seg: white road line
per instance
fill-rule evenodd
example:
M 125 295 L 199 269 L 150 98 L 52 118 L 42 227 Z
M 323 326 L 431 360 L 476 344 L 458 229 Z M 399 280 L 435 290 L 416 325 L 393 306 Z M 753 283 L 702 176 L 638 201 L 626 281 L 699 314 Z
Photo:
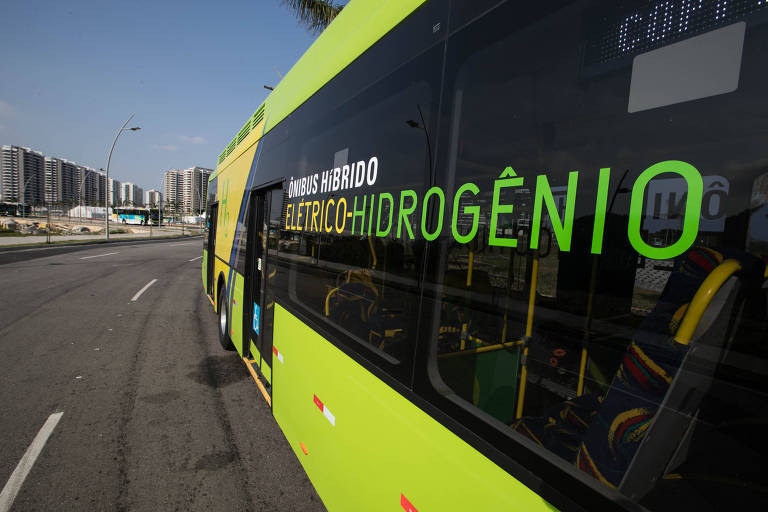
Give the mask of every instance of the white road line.
M 79 259 L 87 259 L 100 257 L 112 255 L 120 253 L 118 252 L 112 252 L 110 253 L 109 253 L 97 255 L 82 257 Z
M 148 283 L 132 297 L 131 302 L 133 302 L 137 301 L 144 292 L 156 282 L 157 282 L 157 279 L 154 279 Z
M 14 470 L 5 486 L 0 494 L 0 512 L 8 512 L 10 509 L 17 495 L 36 460 L 42 451 L 46 443 L 62 416 L 64 412 L 58 412 L 49 416 L 47 420 L 30 445 Z
M 202 258 L 202 254 L 201 256 L 199 256 L 195 258 L 188 260 L 190 262 L 195 261 Z
M 196 242 L 188 242 L 184 243 L 180 243 L 170 244 L 168 245 L 172 247 L 178 246 L 191 245 L 198 245 L 198 243 Z

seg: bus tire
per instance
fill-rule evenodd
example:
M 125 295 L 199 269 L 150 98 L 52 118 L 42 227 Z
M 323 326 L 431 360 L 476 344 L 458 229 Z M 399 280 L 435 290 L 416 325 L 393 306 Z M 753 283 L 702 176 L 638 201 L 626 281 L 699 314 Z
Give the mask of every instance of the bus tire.
M 219 309 L 218 313 L 219 319 L 218 326 L 219 340 L 222 347 L 226 350 L 234 350 L 234 346 L 229 335 L 229 319 L 228 308 L 226 298 L 226 287 L 221 287 L 219 294 L 218 303 Z

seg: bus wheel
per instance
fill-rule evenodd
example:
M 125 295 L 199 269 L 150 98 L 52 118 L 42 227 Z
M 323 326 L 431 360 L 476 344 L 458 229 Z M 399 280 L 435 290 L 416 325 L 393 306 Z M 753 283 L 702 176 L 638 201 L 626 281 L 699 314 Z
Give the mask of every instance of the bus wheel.
M 226 287 L 222 287 L 220 291 L 218 303 L 219 307 L 219 340 L 222 347 L 226 350 L 234 350 L 234 346 L 228 333 L 228 309 L 226 299 L 226 292 L 225 294 Z

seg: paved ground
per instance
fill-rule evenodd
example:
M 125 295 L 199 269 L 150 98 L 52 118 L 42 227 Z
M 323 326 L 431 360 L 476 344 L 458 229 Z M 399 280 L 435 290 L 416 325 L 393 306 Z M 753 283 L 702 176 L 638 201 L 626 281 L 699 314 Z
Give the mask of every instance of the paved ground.
M 0 246 L 30 245 L 33 244 L 45 244 L 48 238 L 44 235 L 28 235 L 26 236 L 16 236 L 10 237 L 6 236 L 0 237 Z M 76 235 L 51 235 L 51 242 L 57 243 L 66 241 L 77 242 L 105 240 L 104 234 L 99 234 L 85 235 L 80 234 Z M 111 240 L 122 240 L 149 239 L 149 233 L 117 233 L 109 235 Z M 158 232 L 155 230 L 152 234 L 152 238 L 164 238 L 182 236 L 181 230 L 166 230 Z M 187 230 L 186 235 L 191 234 Z
M 197 225 L 165 225 L 158 227 L 135 226 L 111 225 L 110 236 L 111 240 L 129 240 L 153 238 L 163 238 L 194 234 L 200 234 L 201 228 Z M 45 244 L 49 241 L 45 235 L 27 235 L 23 236 L 0 236 L 0 247 L 9 246 L 41 244 Z M 105 238 L 103 233 L 54 235 L 50 237 L 51 242 L 56 243 L 69 241 L 74 242 L 101 241 Z M 82 222 L 68 222 L 66 217 L 59 220 L 54 220 L 51 224 L 66 224 L 70 226 L 82 226 L 95 230 L 103 230 L 103 222 L 88 221 Z M 24 219 L 4 217 L 0 217 L 0 221 L 9 219 L 22 223 L 29 223 L 33 221 L 44 223 L 46 219 L 42 217 Z M 136 233 L 112 233 L 112 229 L 130 229 Z
M 201 239 L 137 244 L 110 244 L 61 252 L 61 248 L 38 249 L 34 259 L 17 260 L 14 251 L 0 253 L 0 485 L 2 488 L 50 414 L 63 410 L 63 415 L 16 497 L 12 510 L 265 510 L 324 510 L 318 498 L 242 362 L 232 353 L 224 352 L 218 345 L 215 316 L 201 289 Z M 134 301 L 130 300 L 152 279 L 158 280 Z

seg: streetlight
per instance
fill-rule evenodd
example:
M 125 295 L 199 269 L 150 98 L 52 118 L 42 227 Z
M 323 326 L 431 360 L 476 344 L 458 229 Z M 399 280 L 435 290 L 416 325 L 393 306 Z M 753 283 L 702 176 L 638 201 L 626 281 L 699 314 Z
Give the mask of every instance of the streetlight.
M 202 233 L 202 212 L 203 208 L 202 197 L 202 188 L 204 176 L 203 172 L 201 170 L 200 177 L 200 186 L 198 186 L 197 180 L 194 176 L 194 171 L 193 174 L 193 196 L 195 187 L 197 189 L 198 201 L 198 208 L 197 210 L 199 222 L 199 232 Z
M 111 157 L 117 141 L 120 135 L 124 131 L 135 131 L 140 130 L 140 127 L 125 128 L 134 116 L 132 113 L 131 115 L 117 132 L 109 153 L 106 171 L 106 182 L 108 187 L 109 179 L 109 170 L 111 159 Z M 105 193 L 105 227 L 106 241 L 109 241 L 109 228 L 108 199 L 109 195 Z
M 89 172 L 94 173 L 95 171 L 88 169 L 84 169 L 80 185 L 78 194 L 79 200 L 79 210 L 80 222 L 82 223 L 82 193 L 84 183 L 86 182 L 87 176 Z M 101 168 L 99 170 L 103 171 L 105 169 Z
M 35 176 L 33 173 L 26 181 L 22 189 L 21 194 L 21 200 L 22 218 L 26 217 L 25 216 L 25 191 L 28 185 Z

